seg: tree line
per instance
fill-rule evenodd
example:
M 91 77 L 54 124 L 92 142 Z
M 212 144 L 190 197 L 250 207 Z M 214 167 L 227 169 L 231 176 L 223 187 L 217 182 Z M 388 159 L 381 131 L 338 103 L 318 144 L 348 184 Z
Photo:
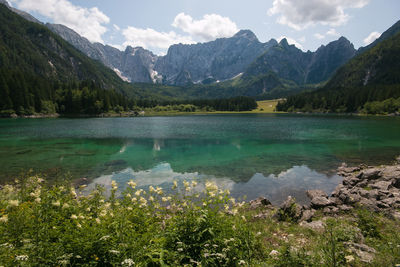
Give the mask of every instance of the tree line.
M 294 112 L 298 111 L 305 112 L 330 112 L 343 113 L 362 112 L 365 108 L 366 103 L 378 101 L 379 102 L 392 98 L 396 98 L 400 97 L 400 84 L 395 84 L 393 85 L 378 85 L 360 86 L 352 88 L 344 88 L 337 90 L 332 89 L 328 90 L 321 89 L 317 91 L 313 92 L 302 93 L 294 96 L 290 96 L 284 101 L 279 102 L 276 108 L 280 111 Z

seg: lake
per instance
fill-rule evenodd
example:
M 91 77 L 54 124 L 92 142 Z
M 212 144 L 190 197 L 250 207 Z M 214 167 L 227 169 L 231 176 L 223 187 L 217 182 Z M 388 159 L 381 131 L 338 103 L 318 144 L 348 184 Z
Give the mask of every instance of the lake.
M 237 114 L 233 115 L 208 115 L 161 117 L 58 119 L 0 119 L 0 161 L 1 169 L 0 178 L 3 183 L 16 177 L 30 169 L 46 174 L 49 179 L 73 179 L 85 177 L 94 183 L 110 186 L 111 180 L 116 180 L 121 186 L 131 179 L 138 183 L 139 187 L 146 188 L 151 184 L 169 188 L 173 181 L 196 180 L 201 183 L 206 180 L 215 181 L 219 186 L 229 189 L 235 197 L 247 195 L 247 199 L 253 199 L 259 196 L 266 196 L 275 203 L 279 203 L 289 195 L 293 195 L 301 202 L 306 202 L 305 190 L 316 188 L 331 192 L 342 179 L 334 173 L 336 169 L 343 162 L 353 165 L 361 163 L 374 164 L 388 163 L 400 154 L 400 117 L 369 117 L 322 115 L 268 114 Z

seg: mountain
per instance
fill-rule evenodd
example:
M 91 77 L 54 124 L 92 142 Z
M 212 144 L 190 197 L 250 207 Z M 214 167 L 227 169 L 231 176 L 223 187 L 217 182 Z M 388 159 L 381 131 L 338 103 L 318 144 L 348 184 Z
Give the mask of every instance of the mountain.
M 383 101 L 387 99 L 400 97 L 400 32 L 384 40 L 362 53 L 352 59 L 346 64 L 340 68 L 324 87 L 312 93 L 303 93 L 295 96 L 289 97 L 286 102 L 282 103 L 277 107 L 281 110 L 292 111 L 297 110 L 310 111 L 353 112 L 361 109 L 367 102 L 376 101 Z
M 393 25 L 391 27 L 381 34 L 382 35 L 369 45 L 365 47 L 360 47 L 357 53 L 360 54 L 365 51 L 374 47 L 381 42 L 395 35 L 399 32 L 400 32 L 400 20 Z
M 163 76 L 163 83 L 177 85 L 186 85 L 192 83 L 197 83 L 215 81 L 220 81 L 230 79 L 242 73 L 250 63 L 254 61 L 257 57 L 277 43 L 274 39 L 266 43 L 261 43 L 254 34 L 249 30 L 241 30 L 232 37 L 228 38 L 221 38 L 211 42 L 188 45 L 181 44 L 173 45 L 168 49 L 167 56 L 159 57 L 155 65 L 155 70 Z
M 317 51 L 313 52 L 308 51 L 304 52 L 293 45 L 289 45 L 286 39 L 282 39 L 280 43 L 272 47 L 259 57 L 248 67 L 243 75 L 244 78 L 270 72 L 274 72 L 281 78 L 292 81 L 299 85 L 320 83 L 326 81 L 336 70 L 339 67 L 345 63 L 354 56 L 356 51 L 351 43 L 346 38 L 342 37 L 335 41 L 330 43 L 326 46 L 321 46 Z
M 115 72 L 102 64 L 89 58 L 60 37 L 41 24 L 32 22 L 17 14 L 6 5 L 0 3 L 0 111 L 8 110 L 7 113 L 15 112 L 22 114 L 31 114 L 35 112 L 66 112 L 89 113 L 107 111 L 111 108 L 118 106 L 125 108 L 134 103 L 123 95 L 127 94 L 137 98 L 150 95 L 140 89 L 131 87 L 129 83 L 122 81 Z
M 113 47 L 99 43 L 92 43 L 84 37 L 81 36 L 71 29 L 63 25 L 46 23 L 46 25 L 50 30 L 59 35 L 79 50 L 91 58 L 99 61 L 116 72 L 123 80 L 132 82 L 155 83 L 161 79 L 153 69 L 157 58 L 153 53 L 140 47 L 133 48 L 128 46 L 125 51 L 121 51 Z
M 19 15 L 25 19 L 32 22 L 40 24 L 42 24 L 42 22 L 41 22 L 28 13 L 14 8 L 10 6 L 6 0 L 0 0 L 0 4 L 2 4 L 15 13 Z

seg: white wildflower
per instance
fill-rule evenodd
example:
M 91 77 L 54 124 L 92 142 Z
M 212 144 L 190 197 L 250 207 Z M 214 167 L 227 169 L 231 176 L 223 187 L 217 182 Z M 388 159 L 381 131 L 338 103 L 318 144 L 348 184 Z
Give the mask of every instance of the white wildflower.
M 85 211 L 90 212 L 91 210 L 91 208 L 89 207 L 85 209 L 87 210 Z
M 57 200 L 57 201 L 52 202 L 52 205 L 58 207 L 61 205 L 60 201 Z
M 149 186 L 149 192 L 155 192 L 155 188 L 153 186 Z
M 149 199 L 149 201 L 153 202 L 154 201 L 154 197 L 152 196 L 150 196 Z
M 82 227 L 81 224 L 77 223 L 77 227 L 80 228 Z
M 156 192 L 158 195 L 162 195 L 163 193 L 163 192 L 162 188 L 157 186 L 156 188 Z
M 274 257 L 278 257 L 276 256 L 280 255 L 280 252 L 276 250 L 272 250 L 269 254 L 269 256 Z
M 237 263 L 240 265 L 244 265 L 247 263 L 243 260 L 241 260 Z
M 40 203 L 41 202 L 41 198 L 39 197 L 38 196 L 35 200 L 35 202 Z
M 4 216 L 0 217 L 0 222 L 8 223 L 6 222 L 8 222 L 8 215 L 2 215 Z
M 110 237 L 111 236 L 107 235 L 102 237 L 99 239 L 101 241 L 109 239 Z
M 197 186 L 197 182 L 196 181 L 192 181 L 191 184 L 191 185 L 193 188 Z
M 19 255 L 15 257 L 16 260 L 21 261 L 26 261 L 30 258 L 29 257 L 28 255 Z
M 176 189 L 177 187 L 177 181 L 175 180 L 174 179 L 172 189 Z
M 70 207 L 68 203 L 64 203 L 62 207 L 64 209 L 66 209 Z
M 116 182 L 117 181 L 113 180 L 112 179 L 111 184 L 113 190 L 117 190 L 118 187 Z
M 133 189 L 135 189 L 137 185 L 133 180 L 130 180 L 128 183 L 129 186 Z
M 183 248 L 178 248 L 177 251 L 182 252 L 183 250 Z
M 136 191 L 135 194 L 136 196 L 140 196 L 143 190 L 144 189 L 140 189 Z
M 110 250 L 108 251 L 112 254 L 118 254 L 121 252 L 117 250 Z
M 350 263 L 354 261 L 355 260 L 354 256 L 350 255 L 346 255 L 348 256 L 345 256 L 345 259 L 347 263 Z
M 73 214 L 72 214 L 70 218 L 73 219 L 78 219 L 77 215 Z
M 100 224 L 101 222 L 102 221 L 98 218 L 95 219 L 95 220 L 97 224 Z
M 10 206 L 16 206 L 14 207 L 19 206 L 19 200 L 10 200 L 9 203 Z
M 70 188 L 70 192 L 72 196 L 72 197 L 76 198 L 77 196 L 77 194 L 74 187 L 72 187 Z
M 130 200 L 134 203 L 137 202 L 137 198 L 135 197 Z
M 129 259 L 124 259 L 126 260 L 122 261 L 121 265 L 126 266 L 134 266 L 135 264 L 135 263 L 132 259 L 128 258 Z

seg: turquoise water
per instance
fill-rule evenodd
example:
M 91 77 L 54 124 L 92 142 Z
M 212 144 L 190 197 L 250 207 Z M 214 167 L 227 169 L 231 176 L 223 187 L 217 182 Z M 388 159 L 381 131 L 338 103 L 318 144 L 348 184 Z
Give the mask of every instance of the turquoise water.
M 370 164 L 387 163 L 400 154 L 400 118 L 392 117 L 371 117 L 304 115 L 224 115 L 157 117 L 122 118 L 60 119 L 0 119 L 0 147 L 1 181 L 7 181 L 30 169 L 47 174 L 48 179 L 67 179 L 65 174 L 69 172 L 68 179 L 86 177 L 97 183 L 108 185 L 113 178 L 121 184 L 130 179 L 136 180 L 140 186 L 157 185 L 169 186 L 173 179 L 214 180 L 223 187 L 230 189 L 235 196 L 245 195 L 249 198 L 265 195 L 278 203 L 289 194 L 294 195 L 299 199 L 303 199 L 305 190 L 311 188 L 320 188 L 330 192 L 340 181 L 340 177 L 334 175 L 334 171 L 343 161 L 353 165 L 363 162 Z

